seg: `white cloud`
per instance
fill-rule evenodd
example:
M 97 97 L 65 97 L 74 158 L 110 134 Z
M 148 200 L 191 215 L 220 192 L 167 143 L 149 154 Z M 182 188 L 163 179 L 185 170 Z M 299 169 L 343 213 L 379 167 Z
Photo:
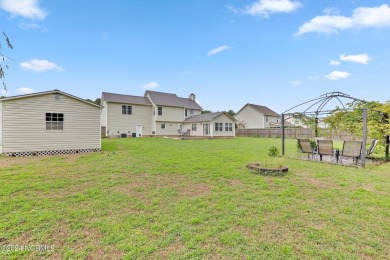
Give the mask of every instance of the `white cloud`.
M 0 96 L 7 96 L 9 94 L 5 89 L 1 88 L 0 91 Z
M 31 60 L 20 63 L 20 65 L 23 69 L 32 71 L 37 72 L 42 72 L 50 70 L 63 71 L 63 69 L 58 65 L 54 63 L 47 60 L 33 59 L 31 59 Z
M 19 21 L 18 23 L 18 27 L 22 29 L 27 30 L 36 29 L 42 31 L 40 32 L 45 32 L 46 30 L 46 28 L 41 26 L 38 24 L 34 22 L 32 23 L 28 23 L 24 21 Z
M 371 59 L 367 54 L 351 55 L 347 55 L 341 54 L 340 56 L 340 60 L 363 64 L 368 64 L 368 63 Z
M 333 33 L 337 33 L 342 30 L 345 30 L 355 28 L 380 27 L 390 27 L 390 8 L 386 3 L 378 7 L 361 7 L 354 9 L 351 17 L 342 16 L 340 15 L 328 14 L 321 16 L 317 16 L 305 23 L 301 26 L 296 34 L 298 36 L 307 33 L 314 32 L 330 34 Z
M 208 56 L 212 56 L 223 51 L 228 50 L 233 48 L 225 45 L 222 46 L 220 46 L 209 51 L 207 55 Z
M 339 61 L 332 60 L 328 63 L 333 66 L 337 66 L 341 64 L 341 62 Z
M 158 83 L 154 82 L 149 82 L 151 83 L 147 83 L 143 85 L 143 88 L 146 89 L 153 89 L 158 87 L 159 85 Z
M 324 9 L 323 13 L 327 15 L 337 15 L 341 12 L 340 11 L 338 8 L 334 7 L 330 7 L 325 9 Z
M 242 10 L 238 10 L 233 8 L 228 8 L 230 9 L 237 13 L 250 14 L 248 15 L 259 16 L 264 18 L 268 18 L 271 14 L 278 13 L 289 13 L 294 11 L 301 7 L 302 5 L 301 3 L 297 1 L 285 0 L 259 0 L 247 6 Z
M 315 75 L 313 76 L 309 76 L 308 79 L 312 80 L 316 80 L 320 79 L 320 75 Z
M 30 88 L 18 88 L 16 91 L 16 93 L 21 94 L 30 94 L 35 92 L 36 91 Z
M 295 86 L 297 86 L 301 84 L 301 81 L 297 80 L 293 80 L 292 82 L 291 80 L 291 84 Z
M 13 16 L 19 16 L 30 19 L 37 20 L 42 20 L 47 16 L 47 12 L 46 12 L 42 9 L 39 6 L 39 0 L 0 0 L 0 8 L 8 12 Z
M 324 77 L 330 80 L 338 80 L 347 78 L 351 76 L 352 75 L 348 72 L 340 71 L 334 71 Z

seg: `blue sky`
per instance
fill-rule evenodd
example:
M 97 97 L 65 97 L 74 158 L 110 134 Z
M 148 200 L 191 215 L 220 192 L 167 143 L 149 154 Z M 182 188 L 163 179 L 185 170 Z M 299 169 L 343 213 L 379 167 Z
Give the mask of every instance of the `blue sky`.
M 358 98 L 383 102 L 390 99 L 390 1 L 365 0 L 359 1 L 341 0 L 241 0 L 190 0 L 186 1 L 108 0 L 57 1 L 49 0 L 0 0 L 0 29 L 7 32 L 15 49 L 9 50 L 3 47 L 2 53 L 15 61 L 8 60 L 6 79 L 9 95 L 58 89 L 80 97 L 94 99 L 100 96 L 102 91 L 143 96 L 145 89 L 173 93 L 186 98 L 192 91 L 204 109 L 216 111 L 232 109 L 237 112 L 246 102 L 265 105 L 279 113 L 299 103 L 331 91 L 340 91 Z

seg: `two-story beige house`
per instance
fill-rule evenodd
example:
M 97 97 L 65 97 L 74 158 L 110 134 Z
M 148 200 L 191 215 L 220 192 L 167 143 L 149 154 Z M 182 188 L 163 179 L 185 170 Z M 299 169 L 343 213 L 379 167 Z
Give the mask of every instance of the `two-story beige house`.
M 244 107 L 239 110 L 234 117 L 237 121 L 240 128 L 252 129 L 265 128 L 279 128 L 281 124 L 281 118 L 279 114 L 267 107 L 248 103 Z
M 235 123 L 235 119 L 223 112 L 210 113 L 206 116 L 201 114 L 202 109 L 200 105 L 196 102 L 194 94 L 190 94 L 188 98 L 179 97 L 175 94 L 152 91 L 146 90 L 144 97 L 109 93 L 103 92 L 101 100 L 103 106 L 101 120 L 102 129 L 106 136 L 111 137 L 121 137 L 164 136 L 176 136 L 182 133 L 188 133 L 194 136 L 207 136 L 211 137 L 218 136 L 234 137 L 235 133 L 234 129 Z

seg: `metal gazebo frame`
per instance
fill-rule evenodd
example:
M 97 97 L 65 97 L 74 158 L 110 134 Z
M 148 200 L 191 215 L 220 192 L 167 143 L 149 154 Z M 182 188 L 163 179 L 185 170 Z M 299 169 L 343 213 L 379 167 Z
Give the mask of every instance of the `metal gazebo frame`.
M 358 102 L 363 103 L 363 101 L 341 92 L 331 92 L 322 95 L 318 98 L 313 99 L 302 103 L 295 106 L 285 111 L 281 115 L 281 119 L 282 123 L 281 127 L 282 131 L 282 155 L 285 156 L 285 115 L 296 115 L 298 114 L 306 116 L 311 117 L 315 116 L 315 135 L 317 134 L 318 116 L 331 114 L 334 110 L 323 110 L 324 108 L 331 100 L 336 99 L 341 105 L 344 110 L 347 111 L 343 102 L 342 103 L 342 99 L 347 99 Z M 363 130 L 362 143 L 361 162 L 363 169 L 365 166 L 366 156 L 366 151 L 367 129 L 367 107 L 363 105 L 363 114 L 362 112 L 363 120 Z M 302 112 L 290 112 L 294 109 L 304 106 L 305 105 L 309 106 Z

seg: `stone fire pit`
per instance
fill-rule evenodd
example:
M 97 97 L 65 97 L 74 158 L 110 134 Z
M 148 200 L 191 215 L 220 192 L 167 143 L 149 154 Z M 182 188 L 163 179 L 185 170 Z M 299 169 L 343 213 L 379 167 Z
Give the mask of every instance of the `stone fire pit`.
M 263 166 L 262 167 L 260 163 L 251 163 L 247 165 L 247 167 L 248 169 L 254 171 L 259 174 L 264 175 L 285 175 L 288 171 L 288 167 L 286 166 L 276 167 Z

